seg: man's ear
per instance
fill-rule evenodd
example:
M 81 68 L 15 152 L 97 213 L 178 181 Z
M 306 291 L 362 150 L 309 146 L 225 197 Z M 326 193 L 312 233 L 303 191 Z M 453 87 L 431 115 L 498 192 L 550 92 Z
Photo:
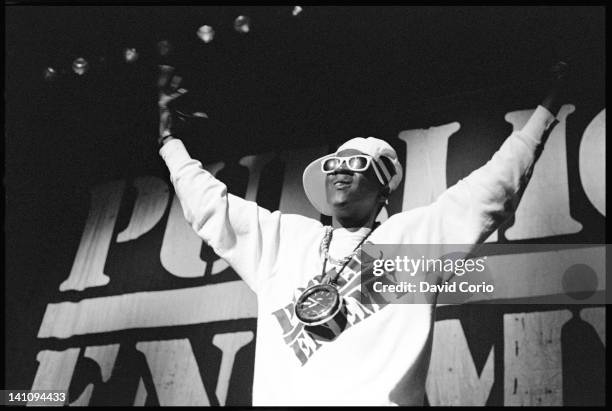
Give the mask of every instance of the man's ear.
M 388 186 L 385 186 L 380 190 L 379 195 L 380 199 L 384 202 L 388 199 L 390 192 L 390 190 Z

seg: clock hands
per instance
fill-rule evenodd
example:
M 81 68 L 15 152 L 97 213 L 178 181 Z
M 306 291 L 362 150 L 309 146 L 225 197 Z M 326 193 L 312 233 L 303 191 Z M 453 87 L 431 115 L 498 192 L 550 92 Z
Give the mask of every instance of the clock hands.
M 315 302 L 313 303 L 326 307 L 318 301 L 313 299 L 312 297 L 308 297 L 308 300 Z

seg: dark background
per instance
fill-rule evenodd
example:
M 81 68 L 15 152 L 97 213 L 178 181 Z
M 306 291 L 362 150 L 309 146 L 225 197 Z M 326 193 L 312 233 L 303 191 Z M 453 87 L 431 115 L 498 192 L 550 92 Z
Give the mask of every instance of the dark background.
M 603 102 L 605 63 L 605 7 L 307 7 L 298 17 L 291 16 L 291 7 L 196 7 L 151 5 L 143 6 L 5 6 L 5 190 L 6 380 L 12 389 L 30 388 L 37 364 L 34 357 L 40 348 L 35 337 L 46 305 L 70 270 L 87 213 L 88 189 L 97 183 L 139 175 L 166 175 L 156 152 L 156 64 L 171 64 L 183 75 L 192 105 L 208 113 L 210 120 L 189 125 L 184 134 L 190 148 L 203 162 L 269 151 L 338 143 L 357 135 L 394 139 L 400 130 L 430 126 L 433 112 L 438 123 L 457 120 L 440 114 L 447 110 L 455 116 L 471 97 L 486 109 L 486 99 L 504 95 L 517 110 L 536 105 L 543 94 L 546 69 L 557 59 L 569 60 L 575 73 L 569 88 L 575 95 Z M 242 13 L 252 19 L 252 32 L 241 35 L 232 29 L 232 20 Z M 91 71 L 80 77 L 71 72 L 71 62 L 80 55 L 90 61 Z M 205 45 L 194 34 L 203 23 L 215 27 L 216 39 Z M 175 48 L 165 60 L 156 55 L 156 42 L 167 38 Z M 127 46 L 138 48 L 140 59 L 134 64 L 123 63 L 121 52 Z M 56 82 L 44 82 L 42 72 L 49 65 L 61 71 Z

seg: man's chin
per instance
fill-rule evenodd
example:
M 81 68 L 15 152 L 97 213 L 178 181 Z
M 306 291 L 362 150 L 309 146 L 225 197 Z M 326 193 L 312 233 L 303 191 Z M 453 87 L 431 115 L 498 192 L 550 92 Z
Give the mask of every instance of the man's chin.
M 349 201 L 338 201 L 330 203 L 332 209 L 334 213 L 334 215 L 339 216 L 341 217 L 350 215 L 350 209 L 351 209 Z

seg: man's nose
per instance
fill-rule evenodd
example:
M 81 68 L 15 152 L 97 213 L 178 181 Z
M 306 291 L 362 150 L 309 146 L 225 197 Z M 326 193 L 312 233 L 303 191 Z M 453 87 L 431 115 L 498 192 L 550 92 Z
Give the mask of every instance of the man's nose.
M 346 163 L 347 162 L 342 162 L 340 165 L 334 172 L 336 174 L 340 173 L 345 174 L 352 174 L 353 172 L 353 171 L 349 169 Z

